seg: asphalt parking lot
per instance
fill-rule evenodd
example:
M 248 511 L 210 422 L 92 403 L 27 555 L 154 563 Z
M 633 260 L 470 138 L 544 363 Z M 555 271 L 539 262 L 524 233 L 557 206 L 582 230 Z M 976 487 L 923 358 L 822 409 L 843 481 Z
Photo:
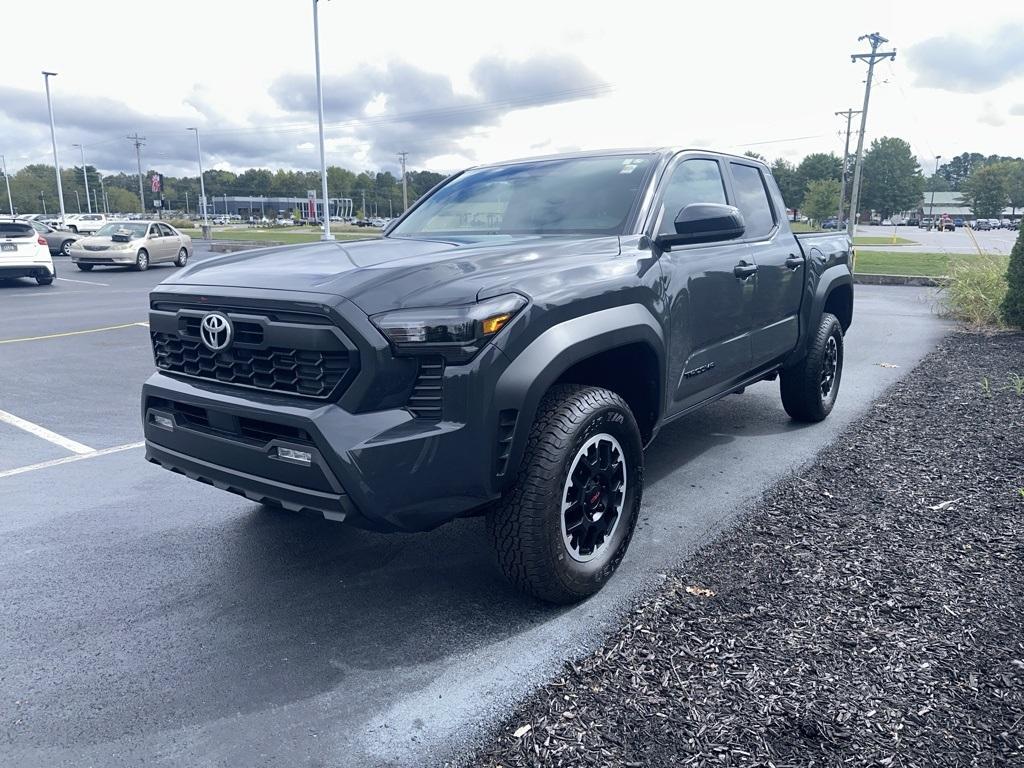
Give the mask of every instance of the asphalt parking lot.
M 461 520 L 424 535 L 378 535 L 311 518 L 265 511 L 249 502 L 151 466 L 143 460 L 138 398 L 141 384 L 152 368 L 146 322 L 146 292 L 174 270 L 78 272 L 60 259 L 60 280 L 47 289 L 28 281 L 0 283 L 0 411 L 14 418 L 0 421 L 0 637 L 1 763 L 22 766 L 91 765 L 427 765 L 462 749 L 565 658 L 595 645 L 631 600 L 785 473 L 809 460 L 932 348 L 949 327 L 931 312 L 931 294 L 916 288 L 859 286 L 839 404 L 827 423 L 796 426 L 783 414 L 775 383 L 760 384 L 665 429 L 648 452 L 648 482 L 640 526 L 620 572 L 600 595 L 569 610 L 542 606 L 512 594 L 492 566 L 481 520 Z
M 858 246 L 858 250 L 897 250 L 901 252 L 957 253 L 968 254 L 977 254 L 979 246 L 985 253 L 1006 255 L 1010 253 L 1018 234 L 1017 230 L 991 230 L 970 232 L 962 226 L 951 232 L 930 231 L 916 227 L 889 227 L 859 225 L 856 230 L 856 236 L 879 237 L 887 238 L 893 236 L 913 241 L 916 245 L 907 245 L 895 246 L 883 244 L 868 246 Z

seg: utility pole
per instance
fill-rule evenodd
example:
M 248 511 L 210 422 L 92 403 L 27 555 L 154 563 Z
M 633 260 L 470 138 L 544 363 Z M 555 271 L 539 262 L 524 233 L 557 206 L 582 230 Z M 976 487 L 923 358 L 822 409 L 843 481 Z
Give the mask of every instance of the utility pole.
M 849 110 L 833 113 L 837 116 L 846 116 L 846 125 L 845 144 L 842 163 L 841 191 L 836 229 L 842 224 L 846 190 L 848 170 L 849 148 L 852 116 L 861 114 L 860 111 Z
M 64 203 L 62 189 L 62 185 L 55 134 L 55 128 L 54 119 L 49 82 L 49 78 L 56 75 L 58 73 L 43 71 L 49 116 L 51 131 L 51 138 L 56 177 L 57 193 L 60 212 L 60 223 L 62 227 L 65 215 Z
M 125 138 L 133 141 L 137 154 L 138 176 L 139 186 L 140 212 L 144 215 L 146 211 L 143 181 L 143 175 L 141 161 L 141 148 L 146 137 L 139 137 L 136 131 L 136 133 Z
M 190 214 L 189 203 L 188 195 L 188 191 L 187 190 L 183 193 L 185 194 L 186 210 L 186 215 Z
M 2 166 L 3 173 L 5 180 L 7 193 L 9 201 L 9 207 L 12 218 L 15 214 L 8 173 L 7 172 L 5 159 L 4 155 L 0 155 L 0 163 Z
M 101 191 L 101 195 L 103 202 L 103 210 L 105 214 L 109 214 L 109 205 L 107 197 L 105 191 L 105 187 L 102 174 L 98 170 L 97 173 L 99 179 Z
M 209 237 L 209 224 L 207 208 L 207 199 L 205 193 L 205 187 L 203 170 L 201 149 L 198 128 L 193 127 L 186 129 L 195 133 L 197 152 L 197 158 L 199 169 L 199 174 L 201 198 L 201 211 L 203 218 L 204 228 L 203 232 L 205 237 Z
M 325 154 L 324 121 L 323 92 L 321 78 L 318 19 L 318 0 L 312 0 L 313 13 L 316 85 L 317 93 L 320 161 L 323 201 L 323 229 L 321 240 L 328 241 L 336 239 L 330 230 L 330 218 L 329 213 L 327 169 Z
M 406 162 L 408 152 L 404 152 L 397 153 L 401 159 L 402 177 L 403 199 L 403 214 L 408 207 L 408 194 L 407 185 Z
M 76 199 L 76 204 L 78 211 L 79 214 L 83 213 L 82 212 L 80 203 L 80 199 L 77 190 L 74 190 L 75 195 Z
M 851 191 L 851 210 L 847 229 L 849 236 L 853 238 L 856 220 L 858 215 L 863 158 L 863 149 L 874 65 L 879 61 L 887 59 L 895 60 L 896 51 L 878 52 L 878 48 L 889 41 L 876 32 L 859 37 L 858 41 L 868 40 L 871 47 L 871 53 L 851 55 L 851 60 L 854 64 L 859 60 L 867 61 L 868 67 L 863 105 L 861 112 L 861 125 L 858 140 L 853 183 L 853 187 Z
M 92 206 L 90 201 L 88 179 L 85 156 L 84 153 L 84 146 L 80 144 L 73 144 L 72 146 L 78 147 L 81 152 L 83 176 L 85 188 L 85 194 L 87 201 L 88 212 L 92 214 Z
M 47 214 L 44 195 L 42 190 L 40 190 L 40 196 L 43 213 L 44 217 Z
M 929 231 L 934 225 L 933 211 L 934 203 L 935 186 L 937 179 L 937 174 L 939 167 L 939 162 L 943 156 L 940 155 L 935 155 L 935 174 L 932 180 L 932 186 L 929 209 L 929 220 L 930 218 Z
M 362 197 L 362 215 L 363 219 L 368 219 L 368 213 L 366 207 L 365 190 L 360 190 Z

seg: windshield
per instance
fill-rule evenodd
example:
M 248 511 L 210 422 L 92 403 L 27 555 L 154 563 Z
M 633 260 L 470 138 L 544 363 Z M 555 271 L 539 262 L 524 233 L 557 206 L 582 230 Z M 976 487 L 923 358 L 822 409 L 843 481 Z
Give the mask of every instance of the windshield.
M 119 222 L 106 224 L 96 232 L 96 236 L 104 236 L 109 237 L 118 234 L 125 234 L 134 239 L 144 237 L 147 231 L 149 225 L 144 223 L 136 223 Z
M 629 215 L 645 184 L 653 162 L 653 156 L 641 154 L 559 159 L 477 169 L 466 172 L 444 186 L 422 203 L 389 234 L 398 237 L 458 235 L 568 234 L 610 235 L 622 233 Z

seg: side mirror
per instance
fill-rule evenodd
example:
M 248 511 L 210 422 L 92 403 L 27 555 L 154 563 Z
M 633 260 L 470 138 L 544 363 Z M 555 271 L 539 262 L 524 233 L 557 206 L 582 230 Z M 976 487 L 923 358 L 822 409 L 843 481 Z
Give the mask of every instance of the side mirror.
M 664 250 L 670 250 L 672 246 L 689 244 L 717 242 L 741 237 L 746 229 L 742 215 L 736 207 L 718 203 L 694 203 L 686 206 L 679 212 L 674 221 L 675 233 L 663 233 L 655 237 L 656 246 Z

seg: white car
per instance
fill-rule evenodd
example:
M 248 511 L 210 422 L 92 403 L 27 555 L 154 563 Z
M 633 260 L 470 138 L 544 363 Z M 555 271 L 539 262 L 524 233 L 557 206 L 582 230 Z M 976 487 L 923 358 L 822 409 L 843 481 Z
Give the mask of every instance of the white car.
M 0 223 L 0 278 L 34 277 L 39 285 L 51 285 L 56 277 L 56 272 L 47 242 L 28 222 L 10 218 L 1 218 Z
M 75 214 L 73 219 L 69 217 L 65 219 L 65 228 L 72 232 L 85 235 L 94 234 L 107 223 L 107 217 L 103 214 L 99 213 Z

